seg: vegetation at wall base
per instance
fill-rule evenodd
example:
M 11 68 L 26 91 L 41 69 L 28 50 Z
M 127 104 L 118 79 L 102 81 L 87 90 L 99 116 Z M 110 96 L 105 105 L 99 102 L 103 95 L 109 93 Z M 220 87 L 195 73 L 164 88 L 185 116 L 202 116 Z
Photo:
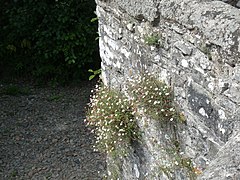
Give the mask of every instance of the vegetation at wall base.
M 96 89 L 92 92 L 95 94 L 91 97 L 86 116 L 86 121 L 89 126 L 93 126 L 93 130 L 96 136 L 96 145 L 95 149 L 104 152 L 109 153 L 117 149 L 120 144 L 120 147 L 122 143 L 129 142 L 132 140 L 135 140 L 139 138 L 139 134 L 138 127 L 136 123 L 136 119 L 134 119 L 134 113 L 133 106 L 132 102 L 128 100 L 125 96 L 116 90 L 112 90 L 107 87 L 103 85 L 96 85 Z
M 4 0 L 0 2 L 1 13 L 0 11 L 0 24 L 1 28 L 0 39 L 0 56 L 1 60 L 0 65 L 0 77 L 30 77 L 41 82 L 48 81 L 54 81 L 59 83 L 63 83 L 77 79 L 87 79 L 89 75 L 87 70 L 90 68 L 98 69 L 100 66 L 100 60 L 98 50 L 98 43 L 95 39 L 97 36 L 97 21 L 91 23 L 91 19 L 95 17 L 94 11 L 96 7 L 94 0 L 59 0 L 53 1 L 39 0 L 41 1 L 33 0 L 12 0 L 10 1 Z

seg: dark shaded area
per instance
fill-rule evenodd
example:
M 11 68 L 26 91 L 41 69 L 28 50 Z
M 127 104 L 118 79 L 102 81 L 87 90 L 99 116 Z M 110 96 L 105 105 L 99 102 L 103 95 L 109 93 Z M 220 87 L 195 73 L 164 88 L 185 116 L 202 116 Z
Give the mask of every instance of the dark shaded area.
M 22 77 L 43 83 L 50 81 L 61 83 L 65 83 L 74 80 L 85 79 L 89 76 L 88 69 L 96 69 L 100 67 L 100 60 L 98 50 L 97 32 L 97 21 L 91 23 L 91 19 L 97 17 L 94 13 L 96 5 L 94 0 L 58 0 L 54 1 L 42 0 L 2 0 L 0 3 L 0 40 L 0 78 L 10 79 Z
M 222 1 L 235 7 L 240 8 L 239 6 L 236 5 L 238 5 L 238 1 L 240 0 L 222 0 Z
M 188 102 L 194 112 L 200 116 L 201 116 L 203 121 L 205 125 L 211 129 L 213 129 L 216 134 L 220 137 L 223 142 L 227 142 L 229 137 L 232 132 L 232 123 L 228 121 L 221 122 L 218 114 L 217 110 L 213 108 L 211 100 L 205 95 L 201 93 L 192 86 L 190 86 L 188 90 L 189 95 Z M 219 128 L 219 123 L 227 132 L 224 134 L 222 133 Z M 204 111 L 205 115 L 201 114 L 200 112 L 201 110 Z

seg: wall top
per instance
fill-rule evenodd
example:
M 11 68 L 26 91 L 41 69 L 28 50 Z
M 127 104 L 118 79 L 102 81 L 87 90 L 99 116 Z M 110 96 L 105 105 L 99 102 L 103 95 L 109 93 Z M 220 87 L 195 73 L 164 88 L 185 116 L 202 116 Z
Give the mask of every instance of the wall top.
M 123 0 L 104 0 L 105 3 L 97 3 L 101 6 L 111 7 L 122 10 L 127 14 L 140 21 L 148 21 L 155 24 L 159 23 L 162 19 L 166 20 L 173 21 L 178 24 L 180 24 L 190 29 L 198 29 L 208 42 L 221 48 L 221 58 L 226 62 L 233 66 L 234 66 L 240 62 L 240 9 L 220 1 L 192 0 Z M 102 0 L 96 2 L 103 2 Z

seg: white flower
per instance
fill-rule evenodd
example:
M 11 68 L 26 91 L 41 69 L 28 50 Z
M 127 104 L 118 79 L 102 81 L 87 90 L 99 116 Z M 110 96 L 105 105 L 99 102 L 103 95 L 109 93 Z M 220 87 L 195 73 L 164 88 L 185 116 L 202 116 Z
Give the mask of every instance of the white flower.
M 170 111 L 174 111 L 174 108 L 170 108 Z

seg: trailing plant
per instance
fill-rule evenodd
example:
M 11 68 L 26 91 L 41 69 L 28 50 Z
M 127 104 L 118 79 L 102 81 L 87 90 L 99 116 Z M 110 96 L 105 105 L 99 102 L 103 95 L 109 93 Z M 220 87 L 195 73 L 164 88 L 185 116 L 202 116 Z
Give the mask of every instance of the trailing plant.
M 122 143 L 128 142 L 132 140 L 138 139 L 139 134 L 135 118 L 134 119 L 133 103 L 127 99 L 127 97 L 117 91 L 110 89 L 102 85 L 97 85 L 88 107 L 86 118 L 88 125 L 96 127 L 93 130 L 96 136 L 96 150 L 97 150 L 109 153 L 115 150 Z
M 163 82 L 158 80 L 152 75 L 148 73 L 149 74 L 145 73 L 147 74 L 145 75 L 140 76 L 131 83 L 129 87 L 129 91 L 133 97 L 133 101 L 138 105 L 143 108 L 144 113 L 157 120 L 164 121 L 174 121 L 179 120 L 179 114 L 176 110 L 176 106 L 174 103 L 174 96 L 172 91 L 170 87 L 168 86 Z
M 181 168 L 187 170 L 190 179 L 195 179 L 196 171 L 190 159 L 183 156 L 182 152 L 180 152 L 181 148 L 178 140 L 177 133 L 178 125 L 185 122 L 185 118 L 183 114 L 179 112 L 175 103 L 174 102 L 174 95 L 172 89 L 165 83 L 157 79 L 154 74 L 148 73 L 147 72 L 142 75 L 136 78 L 131 79 L 129 86 L 128 92 L 132 98 L 136 108 L 143 112 L 153 121 L 159 121 L 163 132 L 167 129 L 171 129 L 172 134 L 168 134 L 168 132 L 165 132 L 165 142 L 161 142 L 165 145 L 159 145 L 159 150 L 165 152 L 169 157 L 166 164 L 162 163 L 167 159 L 162 160 L 159 166 L 159 170 L 168 176 L 174 173 L 174 170 Z M 137 115 L 137 113 L 134 114 Z
M 110 154 L 112 159 L 109 161 L 110 171 L 109 176 L 115 179 L 118 178 L 120 169 L 119 168 L 122 164 L 121 158 L 127 156 L 129 143 L 131 143 L 135 140 L 141 141 L 141 133 L 137 125 L 139 116 L 143 112 L 152 121 L 158 122 L 162 125 L 159 130 L 166 134 L 162 140 L 162 144 L 156 144 L 161 152 L 166 155 L 157 168 L 163 173 L 170 177 L 175 171 L 180 169 L 188 172 L 189 179 L 195 179 L 196 169 L 192 164 L 191 160 L 183 155 L 177 135 L 178 124 L 185 122 L 183 114 L 179 112 L 174 102 L 174 97 L 173 92 L 169 86 L 155 78 L 154 74 L 146 73 L 145 74 L 131 80 L 127 89 L 121 93 L 102 85 L 97 85 L 95 90 L 91 91 L 94 93 L 91 97 L 87 112 L 86 119 L 87 125 L 94 127 L 92 131 L 96 134 L 96 144 L 95 149 Z M 168 133 L 166 129 L 170 130 Z M 126 96 L 123 94 L 129 94 Z

